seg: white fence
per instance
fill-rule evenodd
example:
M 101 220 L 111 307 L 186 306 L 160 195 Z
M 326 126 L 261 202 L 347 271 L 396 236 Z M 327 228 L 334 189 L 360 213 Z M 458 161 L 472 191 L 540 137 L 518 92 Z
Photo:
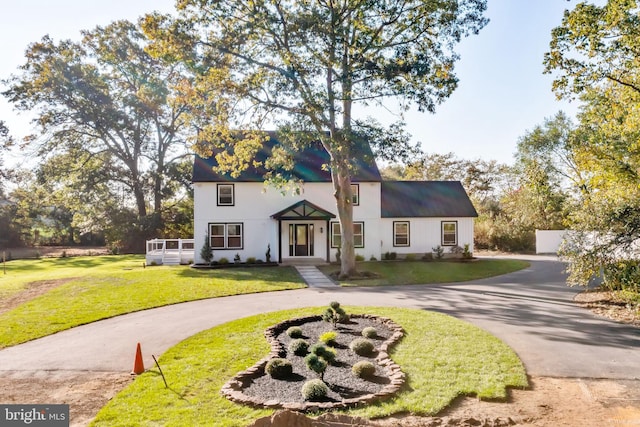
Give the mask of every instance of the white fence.
M 560 246 L 565 236 L 569 230 L 536 230 L 536 254 L 548 254 L 557 253 Z
M 146 265 L 168 265 L 189 264 L 193 262 L 194 258 L 194 239 L 155 239 L 146 241 Z

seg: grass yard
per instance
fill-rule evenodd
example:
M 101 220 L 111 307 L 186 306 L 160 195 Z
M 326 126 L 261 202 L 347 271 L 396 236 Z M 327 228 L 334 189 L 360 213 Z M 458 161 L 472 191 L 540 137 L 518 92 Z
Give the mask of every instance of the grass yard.
M 289 318 L 323 313 L 324 306 L 263 314 L 233 321 L 202 332 L 178 344 L 163 355 L 159 362 L 170 386 L 167 390 L 157 369 L 152 369 L 140 376 L 106 405 L 98 414 L 91 426 L 179 426 L 188 425 L 245 426 L 257 418 L 269 415 L 273 410 L 260 410 L 233 403 L 221 396 L 220 389 L 225 382 L 266 355 L 270 349 L 263 334 L 265 328 Z M 438 413 L 460 395 L 473 395 L 489 399 L 505 399 L 507 387 L 527 387 L 528 383 L 524 367 L 515 353 L 505 344 L 485 331 L 470 324 L 439 313 L 418 310 L 375 307 L 344 307 L 348 313 L 369 313 L 390 318 L 405 328 L 405 336 L 390 354 L 407 375 L 408 386 L 395 399 L 346 412 L 352 415 L 374 418 L 405 412 L 421 415 L 432 415 Z
M 360 262 L 356 265 L 359 271 L 373 273 L 376 278 L 371 278 L 341 281 L 340 286 L 373 286 L 396 285 L 427 284 L 439 283 L 460 282 L 485 278 L 513 272 L 526 268 L 530 265 L 528 262 L 519 260 L 504 260 L 480 259 L 473 262 L 462 262 L 440 261 L 434 262 L 412 261 L 378 262 Z M 319 267 L 326 275 L 339 271 L 338 267 L 334 265 L 329 265 Z
M 144 256 L 98 256 L 94 257 L 54 258 L 35 260 L 18 260 L 7 263 L 7 275 L 0 275 L 0 299 L 8 298 L 25 289 L 31 282 L 47 280 L 69 280 L 51 290 L 0 315 L 0 348 L 28 341 L 79 325 L 122 314 L 165 305 L 207 298 L 250 293 L 302 288 L 305 284 L 293 268 L 275 267 L 217 270 L 198 270 L 183 266 L 160 266 L 143 268 Z

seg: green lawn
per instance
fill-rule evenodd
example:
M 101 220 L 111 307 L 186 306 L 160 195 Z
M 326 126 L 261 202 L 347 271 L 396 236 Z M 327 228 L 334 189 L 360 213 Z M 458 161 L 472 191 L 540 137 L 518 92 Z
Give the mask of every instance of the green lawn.
M 165 305 L 213 297 L 300 288 L 306 286 L 293 268 L 283 267 L 258 267 L 242 269 L 198 270 L 183 266 L 160 266 L 143 268 L 144 257 L 140 256 L 100 256 L 96 257 L 56 258 L 12 261 L 7 264 L 7 275 L 0 275 L 0 298 L 7 298 L 23 289 L 31 282 L 44 280 L 69 279 L 66 283 L 36 298 L 0 315 L 0 348 L 14 345 L 79 325 L 122 314 Z
M 526 268 L 530 265 L 527 261 L 515 260 L 502 260 L 481 259 L 471 262 L 453 262 L 442 261 L 434 262 L 412 261 L 374 262 L 361 262 L 356 265 L 360 272 L 370 272 L 375 274 L 376 278 L 340 281 L 341 286 L 373 286 L 396 285 L 427 284 L 439 283 L 460 282 L 485 278 L 505 274 Z M 340 269 L 334 265 L 320 266 L 320 269 L 326 274 L 336 272 Z
M 251 366 L 267 354 L 269 347 L 263 334 L 265 328 L 288 318 L 322 313 L 324 306 L 263 314 L 230 322 L 200 333 L 180 343 L 165 353 L 159 361 L 170 387 L 166 389 L 157 369 L 152 369 L 140 376 L 106 405 L 98 414 L 92 426 L 209 426 L 244 426 L 273 411 L 255 409 L 230 402 L 219 394 L 221 386 L 237 373 Z M 344 307 L 350 313 L 370 313 L 391 318 L 406 330 L 405 336 L 390 354 L 407 375 L 408 383 L 404 390 L 393 400 L 347 411 L 351 415 L 375 418 L 406 412 L 421 415 L 432 415 L 438 413 L 460 395 L 471 395 L 491 399 L 505 399 L 507 387 L 527 387 L 528 383 L 524 367 L 514 352 L 502 342 L 485 331 L 470 324 L 442 314 L 419 310 L 376 307 Z

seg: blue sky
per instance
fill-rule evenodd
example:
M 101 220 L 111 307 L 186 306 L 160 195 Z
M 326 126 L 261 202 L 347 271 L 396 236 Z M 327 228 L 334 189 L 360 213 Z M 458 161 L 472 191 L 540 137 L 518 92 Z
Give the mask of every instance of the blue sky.
M 452 96 L 432 114 L 410 111 L 405 117 L 409 131 L 416 141 L 421 141 L 424 151 L 442 153 L 453 152 L 459 157 L 467 159 L 480 158 L 508 163 L 512 162 L 518 138 L 548 117 L 561 110 L 574 115 L 578 105 L 557 101 L 551 90 L 552 76 L 543 75 L 542 58 L 549 45 L 551 29 L 560 24 L 564 10 L 575 5 L 576 1 L 556 0 L 488 0 L 487 16 L 491 21 L 478 35 L 464 39 L 457 49 L 462 58 L 457 67 L 459 86 Z M 155 10 L 168 13 L 173 10 L 174 0 L 21 0 L 6 3 L 0 15 L 0 79 L 6 78 L 24 62 L 23 55 L 28 44 L 39 40 L 47 33 L 56 40 L 67 38 L 80 39 L 80 30 L 106 24 L 117 19 L 134 20 L 142 14 Z M 28 117 L 17 115 L 2 97 L 0 103 L 0 120 L 4 120 L 15 137 L 21 137 L 29 132 Z M 382 122 L 395 118 L 383 108 L 373 112 Z

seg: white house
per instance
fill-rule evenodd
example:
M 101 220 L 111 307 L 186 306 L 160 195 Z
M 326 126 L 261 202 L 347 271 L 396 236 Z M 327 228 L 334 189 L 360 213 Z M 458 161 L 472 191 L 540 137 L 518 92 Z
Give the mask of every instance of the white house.
M 200 250 L 208 235 L 215 260 L 223 257 L 232 261 L 237 253 L 243 262 L 250 257 L 263 260 L 269 246 L 272 261 L 282 262 L 309 259 L 326 262 L 335 260 L 337 248 L 340 244 L 340 230 L 330 173 L 323 165 L 329 164 L 328 154 L 319 146 L 295 154 L 293 170 L 280 172 L 302 181 L 300 195 L 284 194 L 279 190 L 265 185 L 263 181 L 266 171 L 262 166 L 250 167 L 236 178 L 214 172 L 215 158 L 195 157 L 193 176 L 194 190 L 194 233 L 195 263 L 201 263 Z M 473 222 L 477 214 L 462 185 L 456 181 L 383 181 L 368 145 L 362 148 L 362 156 L 356 163 L 352 181 L 354 228 L 356 254 L 369 258 L 381 259 L 386 252 L 394 252 L 399 255 L 431 253 L 439 245 L 449 252 L 448 248 L 467 245 L 473 252 Z M 278 141 L 272 132 L 256 159 L 262 164 Z

